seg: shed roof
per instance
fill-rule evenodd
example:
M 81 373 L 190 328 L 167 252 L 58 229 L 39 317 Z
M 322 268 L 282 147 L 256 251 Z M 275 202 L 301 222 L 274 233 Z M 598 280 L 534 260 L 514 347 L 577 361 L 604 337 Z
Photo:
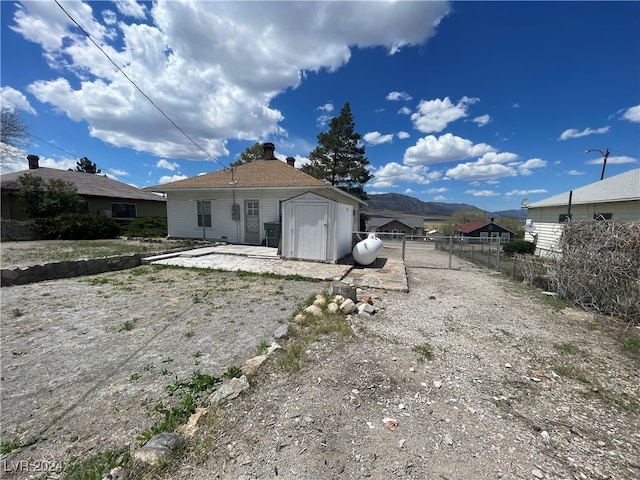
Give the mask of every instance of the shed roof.
M 41 167 L 0 175 L 0 188 L 4 191 L 15 191 L 21 188 L 19 177 L 26 174 L 37 176 L 47 180 L 55 179 L 73 183 L 76 188 L 77 194 L 85 196 L 103 197 L 123 199 L 142 200 L 166 202 L 166 198 L 160 196 L 140 189 L 136 187 L 114 180 L 102 175 L 59 169 Z
M 506 228 L 496 224 L 491 221 L 482 220 L 484 221 L 472 221 L 459 225 L 456 229 L 457 232 L 468 234 L 474 232 L 483 228 L 489 225 L 494 225 L 500 230 L 512 233 L 515 233 L 510 230 Z
M 422 218 L 414 218 L 412 217 L 408 218 L 396 217 L 398 218 L 378 217 L 370 217 L 369 222 L 370 226 L 375 227 L 380 227 L 393 222 L 398 222 L 403 224 L 411 228 L 421 228 L 424 226 L 424 222 Z
M 572 199 L 572 204 L 587 204 L 629 201 L 640 199 L 640 169 L 634 169 L 621 174 L 604 179 L 573 190 Z M 569 199 L 569 191 L 529 204 L 528 209 L 555 206 L 564 206 L 568 205 Z

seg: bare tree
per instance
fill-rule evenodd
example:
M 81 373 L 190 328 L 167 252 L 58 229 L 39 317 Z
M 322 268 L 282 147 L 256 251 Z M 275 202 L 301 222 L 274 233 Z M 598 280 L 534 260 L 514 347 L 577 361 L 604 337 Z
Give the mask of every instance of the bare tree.
M 23 146 L 29 133 L 28 127 L 16 111 L 2 107 L 0 115 L 0 158 L 4 158 L 11 155 L 15 154 L 16 150 Z

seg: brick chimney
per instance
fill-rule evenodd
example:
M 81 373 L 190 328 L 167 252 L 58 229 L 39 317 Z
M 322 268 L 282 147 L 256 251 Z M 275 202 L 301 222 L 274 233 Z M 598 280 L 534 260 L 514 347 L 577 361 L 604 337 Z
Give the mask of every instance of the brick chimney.
M 263 158 L 266 160 L 274 160 L 276 159 L 274 155 L 275 147 L 276 146 L 272 143 L 264 143 L 263 146 Z
M 38 169 L 39 167 L 39 156 L 35 155 L 27 155 L 28 165 L 29 169 Z
M 287 157 L 286 160 L 287 164 L 291 166 L 291 167 L 295 167 L 295 158 L 293 157 Z

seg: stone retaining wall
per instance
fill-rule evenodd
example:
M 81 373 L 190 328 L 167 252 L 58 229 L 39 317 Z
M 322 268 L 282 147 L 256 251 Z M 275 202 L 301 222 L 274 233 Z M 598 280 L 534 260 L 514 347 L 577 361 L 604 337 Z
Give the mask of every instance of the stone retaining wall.
M 148 255 L 136 254 L 109 257 L 98 259 L 92 259 L 72 261 L 64 261 L 24 267 L 17 267 L 10 269 L 1 269 L 1 287 L 19 285 L 48 280 L 96 274 L 112 271 L 134 268 L 142 264 L 143 257 Z

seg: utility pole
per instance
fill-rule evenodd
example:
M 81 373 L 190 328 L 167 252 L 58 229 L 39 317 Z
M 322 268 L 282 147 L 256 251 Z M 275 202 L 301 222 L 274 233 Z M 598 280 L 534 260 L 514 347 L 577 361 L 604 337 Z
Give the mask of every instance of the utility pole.
M 609 155 L 609 151 L 608 148 L 603 152 L 602 150 L 596 149 L 589 149 L 584 153 L 588 153 L 596 151 L 600 153 L 602 155 L 603 159 L 603 163 L 601 175 L 600 180 L 603 180 L 605 172 L 605 170 L 607 159 Z

